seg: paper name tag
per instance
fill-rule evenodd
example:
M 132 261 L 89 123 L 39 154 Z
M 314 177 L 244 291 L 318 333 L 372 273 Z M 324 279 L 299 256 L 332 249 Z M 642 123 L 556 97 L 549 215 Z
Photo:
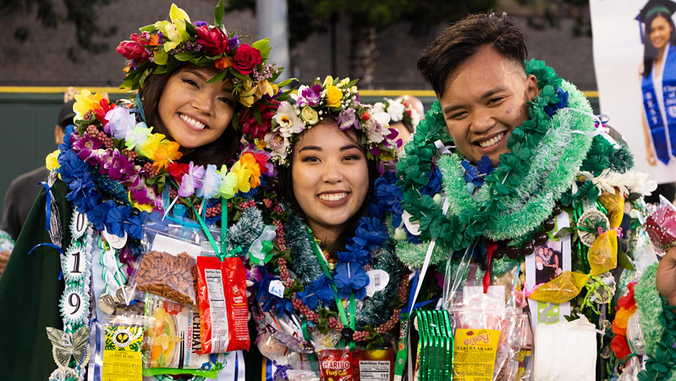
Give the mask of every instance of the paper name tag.
M 268 290 L 271 294 L 276 296 L 280 298 L 284 297 L 285 286 L 283 284 L 280 280 L 271 280 L 269 286 L 269 290 Z
M 383 270 L 376 269 L 367 272 L 370 281 L 366 289 L 367 296 L 371 297 L 377 292 L 382 290 L 386 287 L 389 282 L 390 278 L 388 273 Z

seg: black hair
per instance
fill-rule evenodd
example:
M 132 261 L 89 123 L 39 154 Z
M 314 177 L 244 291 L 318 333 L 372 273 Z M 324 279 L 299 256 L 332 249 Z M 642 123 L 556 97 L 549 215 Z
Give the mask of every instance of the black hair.
M 517 64 L 525 70 L 525 61 L 527 54 L 527 36 L 508 20 L 505 12 L 498 14 L 491 12 L 484 14 L 469 15 L 443 30 L 425 50 L 417 63 L 417 67 L 427 82 L 430 83 L 438 97 L 442 97 L 445 91 L 446 80 L 451 73 L 479 50 L 482 46 L 490 45 L 501 55 Z
M 196 164 L 201 165 L 213 164 L 219 166 L 225 164 L 233 158 L 239 150 L 242 132 L 234 129 L 231 122 L 222 135 L 214 141 L 198 148 L 184 153 L 179 162 L 188 162 L 192 161 Z M 161 133 L 165 135 L 170 139 L 174 140 L 159 116 L 158 108 L 163 91 L 170 79 L 188 64 L 184 65 L 175 69 L 169 73 L 155 74 L 148 76 L 139 92 L 141 97 L 147 125 L 153 127 L 155 132 Z M 234 112 L 237 113 L 241 105 L 237 102 L 237 107 Z
M 356 213 L 346 222 L 346 227 L 338 237 L 335 242 L 322 242 L 322 247 L 331 253 L 344 249 L 348 239 L 354 235 L 355 230 L 358 226 L 360 218 L 366 215 L 373 192 L 374 184 L 379 175 L 377 164 L 375 160 L 367 159 L 367 165 L 369 177 L 369 184 L 367 193 L 363 203 Z M 287 201 L 301 217 L 305 220 L 305 215 L 299 205 L 294 193 L 293 188 L 292 168 L 294 151 L 292 149 L 286 160 L 289 164 L 288 167 L 282 166 L 278 169 L 278 190 L 283 199 Z M 360 130 L 348 129 L 341 132 L 356 142 L 360 142 L 363 134 Z M 323 120 L 330 119 L 335 119 L 338 115 L 325 115 Z M 360 143 L 359 145 L 366 156 L 366 149 Z
M 670 44 L 676 45 L 676 28 L 670 14 L 663 11 L 656 11 L 644 20 L 645 29 L 644 38 L 644 46 L 643 77 L 648 78 L 652 70 L 653 62 L 657 57 L 658 52 L 650 40 L 651 26 L 653 20 L 660 16 L 667 20 L 671 28 L 671 32 L 669 40 Z

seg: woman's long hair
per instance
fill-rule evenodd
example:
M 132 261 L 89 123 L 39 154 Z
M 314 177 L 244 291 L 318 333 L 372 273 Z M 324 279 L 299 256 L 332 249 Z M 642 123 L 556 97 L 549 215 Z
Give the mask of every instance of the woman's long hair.
M 242 133 L 234 129 L 231 122 L 230 124 L 219 138 L 208 144 L 186 152 L 179 162 L 193 162 L 198 165 L 202 165 L 213 164 L 219 167 L 232 159 L 239 150 Z M 162 133 L 172 140 L 176 140 L 169 133 L 166 127 L 160 118 L 158 110 L 160 100 L 164 89 L 170 78 L 177 74 L 185 65 L 178 68 L 169 73 L 159 74 L 153 74 L 148 77 L 139 92 L 141 98 L 147 125 L 153 127 L 155 132 Z M 238 103 L 234 112 L 237 113 L 242 106 Z
M 375 181 L 379 175 L 378 166 L 375 160 L 367 159 L 367 164 L 369 179 L 368 191 L 363 203 L 356 213 L 346 222 L 346 227 L 343 231 L 333 243 L 322 242 L 322 247 L 331 253 L 344 250 L 348 239 L 354 235 L 359 223 L 359 219 L 366 215 L 370 202 L 373 191 Z M 279 193 L 297 212 L 305 221 L 306 217 L 298 203 L 293 190 L 292 168 L 294 151 L 292 150 L 287 159 L 290 164 L 288 167 L 280 166 L 278 169 L 278 183 Z M 360 130 L 349 129 L 340 132 L 345 134 L 351 140 L 355 141 L 361 148 L 365 156 L 367 151 L 360 143 L 363 134 Z M 324 120 L 330 120 L 337 116 L 324 116 Z
M 671 28 L 671 33 L 669 43 L 676 46 L 676 29 L 670 14 L 662 11 L 658 11 L 649 16 L 644 22 L 645 27 L 644 40 L 644 54 L 643 77 L 648 78 L 652 70 L 653 62 L 657 56 L 658 52 L 650 40 L 651 26 L 654 19 L 660 16 L 667 20 Z

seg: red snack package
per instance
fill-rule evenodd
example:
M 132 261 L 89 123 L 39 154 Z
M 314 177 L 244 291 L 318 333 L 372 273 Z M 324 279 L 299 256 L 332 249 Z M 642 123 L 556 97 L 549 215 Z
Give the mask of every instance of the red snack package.
M 649 215 L 645 222 L 644 227 L 650 238 L 653 245 L 657 250 L 666 251 L 676 244 L 676 207 L 666 200 L 662 200 L 659 207 L 656 211 Z
M 318 354 L 320 367 L 320 377 L 321 381 L 354 381 L 353 355 L 349 350 L 329 349 L 323 349 L 325 350 L 320 350 Z
M 202 345 L 200 354 L 215 353 L 222 353 L 237 350 L 249 350 L 250 340 L 247 323 L 248 309 L 246 294 L 246 277 L 244 265 L 239 257 L 227 257 L 222 261 L 217 257 L 199 256 L 197 260 L 198 286 L 200 317 L 200 329 Z

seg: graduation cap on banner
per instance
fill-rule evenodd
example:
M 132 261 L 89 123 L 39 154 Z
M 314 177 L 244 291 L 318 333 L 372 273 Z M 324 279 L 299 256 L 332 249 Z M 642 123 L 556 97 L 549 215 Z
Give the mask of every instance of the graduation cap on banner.
M 669 0 L 649 0 L 641 10 L 639 14 L 636 19 L 639 23 L 640 32 L 641 36 L 641 42 L 643 43 L 644 36 L 643 35 L 643 28 L 641 24 L 650 17 L 657 12 L 668 13 L 666 14 L 673 15 L 676 11 L 676 3 Z

